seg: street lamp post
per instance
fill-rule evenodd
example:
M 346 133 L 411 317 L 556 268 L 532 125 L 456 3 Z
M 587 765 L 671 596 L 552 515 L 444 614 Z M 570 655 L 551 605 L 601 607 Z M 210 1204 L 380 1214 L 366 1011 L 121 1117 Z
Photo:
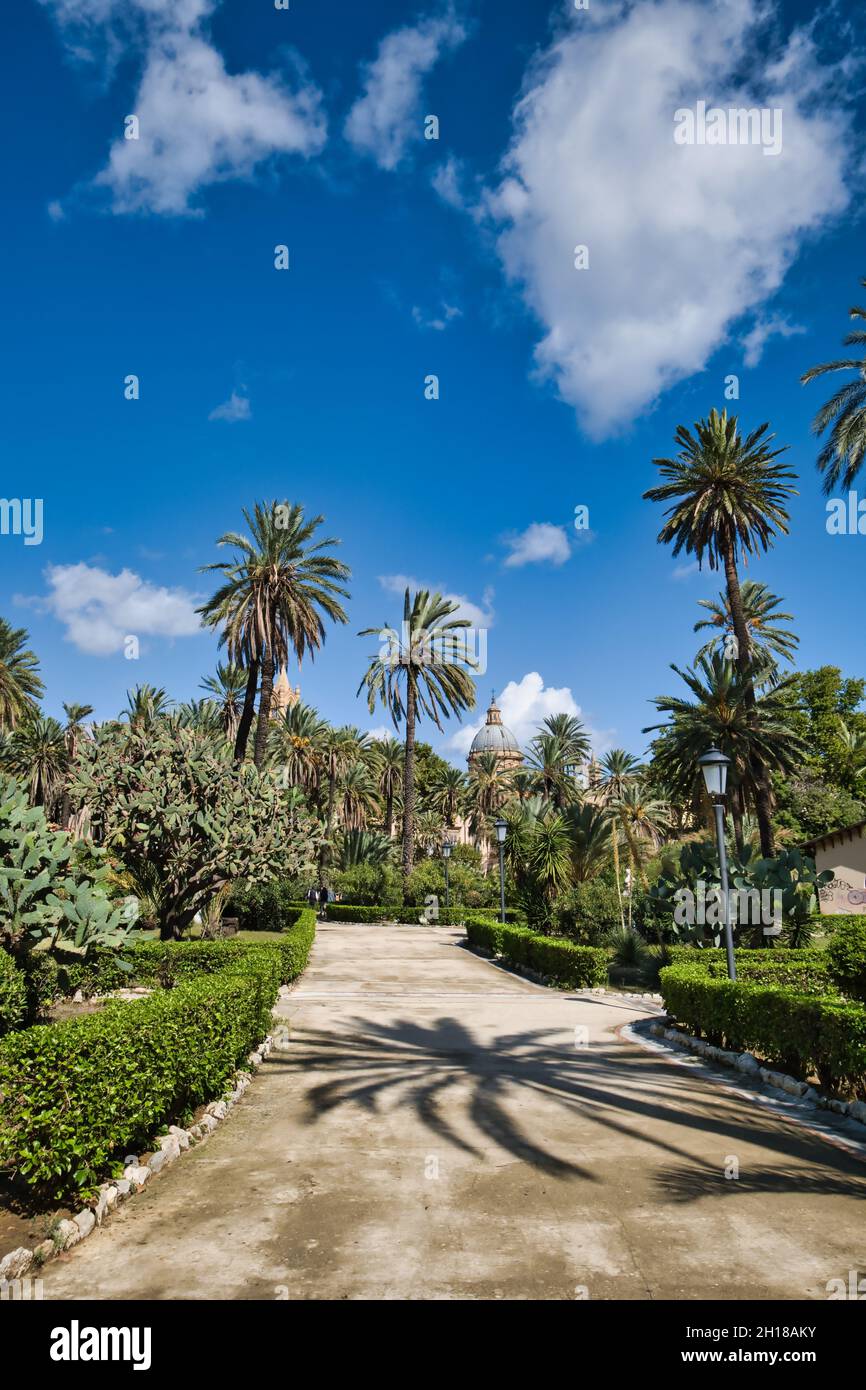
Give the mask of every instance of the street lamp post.
M 449 862 L 454 845 L 452 840 L 446 838 L 443 843 L 442 848 L 442 852 L 444 860 L 445 884 L 445 902 L 446 912 L 450 909 Z
M 728 976 L 731 981 L 736 980 L 736 971 L 730 915 L 730 900 L 728 884 L 728 872 L 725 839 L 725 810 L 724 801 L 729 758 L 716 748 L 710 748 L 698 761 L 703 773 L 707 790 L 714 808 L 720 869 L 721 888 L 723 897 L 724 929 Z
M 500 886 L 501 912 L 501 921 L 504 925 L 506 919 L 504 866 L 504 845 L 507 832 L 507 822 L 500 817 L 495 821 L 495 828 L 498 842 L 499 854 Z

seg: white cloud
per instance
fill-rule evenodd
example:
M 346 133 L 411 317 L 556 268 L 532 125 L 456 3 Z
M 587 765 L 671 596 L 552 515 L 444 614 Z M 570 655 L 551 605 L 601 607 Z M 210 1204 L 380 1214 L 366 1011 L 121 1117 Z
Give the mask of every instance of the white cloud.
M 209 421 L 219 420 L 229 422 L 245 421 L 251 419 L 251 408 L 249 398 L 232 391 L 229 399 L 213 409 L 208 416 Z
M 529 525 L 523 532 L 506 537 L 506 543 L 511 550 L 504 560 L 505 567 L 521 567 L 527 564 L 544 563 L 560 566 L 569 559 L 571 552 L 567 535 L 564 527 L 545 522 L 541 523 L 536 522 Z
M 548 716 L 559 713 L 581 718 L 597 752 L 610 745 L 608 738 L 589 727 L 569 687 L 545 687 L 541 674 L 533 671 L 525 674 L 520 681 L 510 681 L 497 696 L 503 723 L 514 735 L 523 750 L 537 731 L 537 727 Z M 456 753 L 467 755 L 474 737 L 485 722 L 486 712 L 471 724 L 462 726 L 446 743 L 446 747 Z
M 357 151 L 372 158 L 384 170 L 393 170 L 403 159 L 413 138 L 423 139 L 421 102 L 423 79 L 446 51 L 460 45 L 466 37 L 466 29 L 451 13 L 439 19 L 429 19 L 390 33 L 382 40 L 376 58 L 364 69 L 364 91 L 351 108 L 344 127 L 345 136 Z
M 375 741 L 384 741 L 395 736 L 395 729 L 393 725 L 380 725 L 365 731 L 370 738 Z
M 412 316 L 418 327 L 424 330 L 444 331 L 454 319 L 462 317 L 462 311 L 457 307 L 442 301 L 438 315 L 427 315 L 417 306 L 413 306 Z
M 494 611 L 492 607 L 494 592 L 492 588 L 486 588 L 482 597 L 482 606 L 475 603 L 467 597 L 450 591 L 441 583 L 435 584 L 402 574 L 379 576 L 379 582 L 385 591 L 397 595 L 402 599 L 405 590 L 408 586 L 411 593 L 421 590 L 440 593 L 443 597 L 457 604 L 459 609 L 453 616 L 467 620 L 476 629 L 489 629 L 494 623 Z
M 626 426 L 674 383 L 702 370 L 737 318 L 760 307 L 775 291 L 805 240 L 847 207 L 846 161 L 856 145 L 850 134 L 850 118 L 832 81 L 839 71 L 821 67 L 811 33 L 796 29 L 770 66 L 757 67 L 768 36 L 758 28 L 772 10 L 763 0 L 657 0 L 577 17 L 530 69 L 513 115 L 514 131 L 497 186 L 484 197 L 503 265 L 542 327 L 535 353 L 538 374 L 551 380 L 591 433 L 599 437 Z M 674 112 L 702 100 L 720 107 L 766 105 L 783 110 L 783 149 L 769 159 L 758 145 L 692 146 L 674 144 Z M 589 247 L 589 270 L 574 269 L 574 248 Z M 445 192 L 457 196 L 456 170 L 440 180 Z
M 57 200 L 52 200 L 47 205 L 47 212 L 50 219 L 55 222 L 59 222 L 65 220 L 65 213 L 61 203 Z
M 205 186 L 230 179 L 249 178 L 263 161 L 280 154 L 313 155 L 323 148 L 326 130 L 317 87 L 297 73 L 293 90 L 280 74 L 264 76 L 255 72 L 227 73 L 222 57 L 203 31 L 203 24 L 215 7 L 216 0 L 65 0 L 42 0 L 77 40 L 73 51 L 81 58 L 94 58 L 96 39 L 110 56 L 122 40 L 143 50 L 143 69 L 138 91 L 130 101 L 129 112 L 139 120 L 139 139 L 118 138 L 111 147 L 108 163 L 94 182 L 110 191 L 116 213 L 145 212 L 174 215 L 197 211 L 190 202 Z
M 672 570 L 671 578 L 677 582 L 681 582 L 700 571 L 699 561 L 695 560 L 694 561 L 678 565 Z
M 774 315 L 766 318 L 759 318 L 749 333 L 744 336 L 742 343 L 744 350 L 744 365 L 749 368 L 756 367 L 761 358 L 767 341 L 773 336 L 790 337 L 806 333 L 805 326 L 790 323 L 785 317 Z
M 197 597 L 182 589 L 155 586 L 128 569 L 114 575 L 98 567 L 81 563 L 67 566 L 49 566 L 46 572 L 49 593 L 39 603 L 66 627 L 66 638 L 82 651 L 94 655 L 109 655 L 122 650 L 125 635 L 171 637 L 192 636 L 201 630 L 200 618 L 195 611 Z

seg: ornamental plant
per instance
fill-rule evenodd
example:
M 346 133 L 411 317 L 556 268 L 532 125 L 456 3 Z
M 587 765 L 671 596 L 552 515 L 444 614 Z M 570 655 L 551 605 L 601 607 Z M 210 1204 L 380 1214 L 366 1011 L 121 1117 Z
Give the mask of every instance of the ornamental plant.
M 116 949 L 124 944 L 136 917 L 129 903 L 116 897 L 105 856 L 73 839 L 68 832 L 51 830 L 41 807 L 31 807 L 23 787 L 12 777 L 0 777 L 0 946 L 12 956 L 18 966 L 25 967 L 33 952 L 49 952 L 80 957 L 99 949 Z
M 163 940 L 181 937 L 196 915 L 224 885 L 240 880 L 265 882 L 273 878 L 312 875 L 322 837 L 309 814 L 271 776 L 250 765 L 233 763 L 230 751 L 192 729 L 165 721 L 145 727 L 114 727 L 101 739 L 80 748 L 70 793 L 86 807 L 93 836 L 122 862 L 134 882 L 148 882 L 155 923 Z

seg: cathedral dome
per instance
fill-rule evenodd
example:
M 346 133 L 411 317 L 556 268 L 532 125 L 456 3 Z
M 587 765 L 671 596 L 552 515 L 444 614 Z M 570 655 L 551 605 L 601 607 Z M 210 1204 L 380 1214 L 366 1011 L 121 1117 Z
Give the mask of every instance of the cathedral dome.
M 501 722 L 501 713 L 493 697 L 487 711 L 486 722 L 474 737 L 471 746 L 469 756 L 490 753 L 509 756 L 509 760 L 516 754 L 521 758 L 519 746 L 514 736 Z

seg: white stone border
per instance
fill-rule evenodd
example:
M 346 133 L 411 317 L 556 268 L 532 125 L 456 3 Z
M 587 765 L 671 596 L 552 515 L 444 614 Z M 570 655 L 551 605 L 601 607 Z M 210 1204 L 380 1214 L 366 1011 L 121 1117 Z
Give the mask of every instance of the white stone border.
M 186 1130 L 171 1124 L 167 1133 L 156 1140 L 158 1147 L 145 1165 L 139 1165 L 138 1155 L 127 1155 L 122 1178 L 107 1181 L 100 1186 L 98 1197 L 93 1204 L 85 1207 L 72 1218 L 59 1221 L 52 1235 L 34 1248 L 18 1247 L 0 1260 L 0 1283 L 21 1278 L 78 1244 L 102 1224 L 106 1216 L 127 1198 L 142 1190 L 152 1177 L 160 1173 L 192 1147 L 205 1141 L 231 1111 L 250 1087 L 254 1073 L 274 1047 L 284 1050 L 288 1034 L 285 1025 L 273 1034 L 269 1034 L 248 1057 L 249 1070 L 240 1068 L 235 1074 L 233 1086 L 219 1099 L 208 1104 L 200 1120 Z
M 863 1156 L 866 1151 L 866 1103 L 859 1101 L 841 1101 L 790 1075 L 763 1067 L 752 1054 L 726 1050 L 673 1027 L 666 1021 L 642 1022 L 625 1025 L 619 1032 L 646 1050 L 662 1054 L 677 1065 L 701 1067 L 701 1060 L 740 1072 L 738 1084 L 721 1083 L 726 1089 L 783 1113 L 813 1132 Z M 822 1122 L 819 1117 L 821 1111 L 840 1117 L 835 1123 Z M 671 1048 L 698 1055 L 685 1058 L 671 1056 Z M 760 1083 L 765 1092 L 751 1088 Z M 703 1069 L 712 1078 L 712 1067 Z

